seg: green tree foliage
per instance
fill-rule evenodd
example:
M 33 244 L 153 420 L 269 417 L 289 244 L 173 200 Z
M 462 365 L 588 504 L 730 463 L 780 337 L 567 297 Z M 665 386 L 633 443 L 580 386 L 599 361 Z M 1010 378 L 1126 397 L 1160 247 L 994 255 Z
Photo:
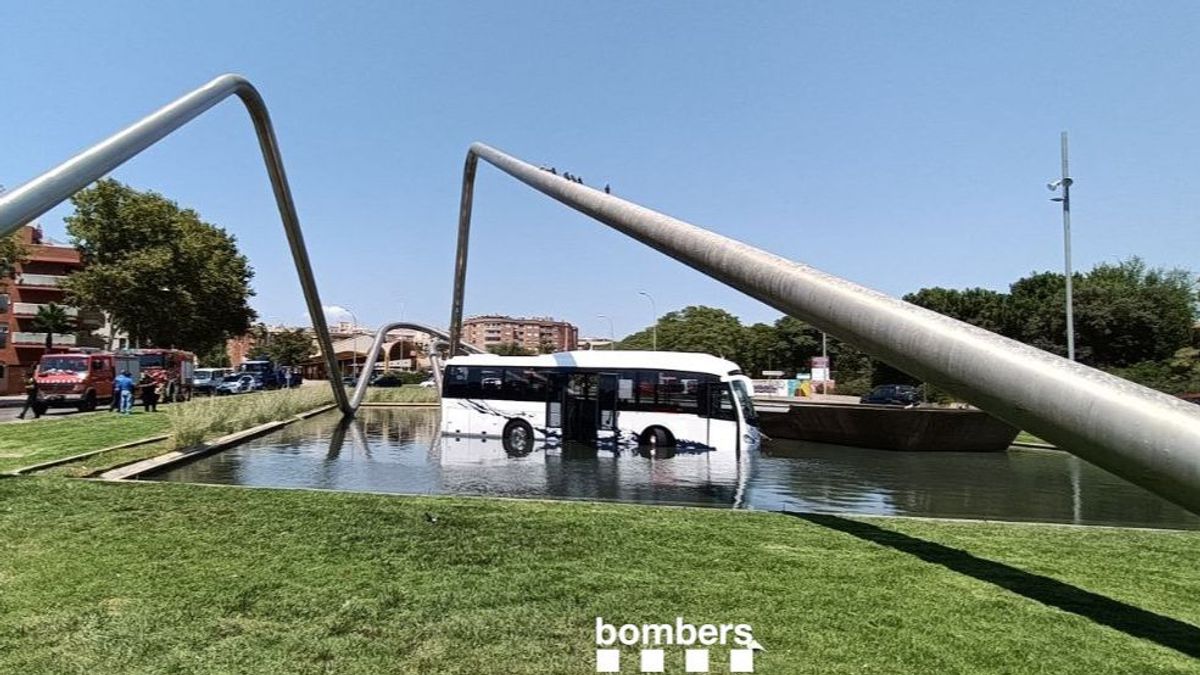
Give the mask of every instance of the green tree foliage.
M 295 329 L 272 334 L 266 351 L 270 359 L 277 365 L 290 366 L 299 364 L 307 360 L 315 351 L 311 335 L 303 329 Z
M 218 343 L 204 351 L 197 354 L 197 364 L 200 367 L 213 368 L 226 368 L 231 366 L 225 343 Z
M 535 354 L 518 343 L 514 342 L 508 342 L 489 346 L 486 349 L 491 353 L 503 356 L 527 356 Z
M 136 344 L 183 348 L 204 352 L 231 336 L 245 334 L 255 316 L 247 301 L 254 294 L 249 285 L 253 273 L 245 257 L 238 252 L 234 237 L 218 227 L 201 220 L 196 211 L 185 209 L 156 193 L 138 191 L 115 180 L 106 179 L 72 197 L 76 212 L 66 219 L 68 231 L 88 266 L 69 277 L 64 285 L 71 303 L 105 310 Z
M 19 239 L 17 233 L 6 237 L 0 237 L 0 279 L 13 277 L 16 266 L 22 263 L 28 258 L 29 248 Z
M 1197 297 L 1194 277 L 1188 271 L 1151 269 L 1138 257 L 1115 264 L 1102 263 L 1086 273 L 1073 276 L 1073 293 L 1077 360 L 1098 367 L 1126 367 L 1143 362 L 1165 360 L 1192 339 Z M 956 290 L 930 287 L 905 296 L 905 300 L 1060 355 L 1066 355 L 1065 276 L 1041 271 L 1013 282 L 1007 294 L 981 289 Z
M 669 313 L 658 319 L 657 327 L 657 345 L 659 350 L 709 353 L 728 358 L 734 358 L 743 344 L 742 326 L 737 318 L 725 310 L 702 306 L 691 306 L 681 310 Z M 627 337 L 617 345 L 619 349 L 652 350 L 654 338 L 652 329 L 648 328 Z
M 960 290 L 936 287 L 922 289 L 914 293 L 904 295 L 903 300 L 972 324 L 993 332 L 1005 334 L 1011 322 L 1009 314 L 1009 299 L 1007 295 L 995 291 L 979 288 Z
M 67 313 L 65 308 L 52 302 L 39 307 L 36 314 L 32 320 L 32 326 L 36 332 L 46 332 L 46 341 L 45 345 L 47 350 L 53 348 L 53 335 L 57 333 L 66 333 L 75 326 L 75 322 Z

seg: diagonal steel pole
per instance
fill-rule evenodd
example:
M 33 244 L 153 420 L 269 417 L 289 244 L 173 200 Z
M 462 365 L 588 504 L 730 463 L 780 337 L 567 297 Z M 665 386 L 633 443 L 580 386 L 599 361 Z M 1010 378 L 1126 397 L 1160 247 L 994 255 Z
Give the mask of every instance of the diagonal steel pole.
M 286 174 L 281 155 L 266 105 L 256 88 L 242 76 L 226 73 L 15 189 L 0 195 L 0 236 L 7 236 L 113 170 L 230 96 L 235 94 L 246 107 L 254 126 L 306 302 L 325 360 L 331 386 L 338 406 L 345 414 L 353 414 L 348 397 L 337 376 L 337 362 Z
M 540 192 L 762 302 L 809 323 L 913 375 L 953 393 L 995 415 L 1194 512 L 1200 513 L 1200 407 L 891 297 L 555 175 L 479 142 L 469 148 L 464 176 L 450 332 L 453 339 L 460 334 L 475 166 L 479 158 Z

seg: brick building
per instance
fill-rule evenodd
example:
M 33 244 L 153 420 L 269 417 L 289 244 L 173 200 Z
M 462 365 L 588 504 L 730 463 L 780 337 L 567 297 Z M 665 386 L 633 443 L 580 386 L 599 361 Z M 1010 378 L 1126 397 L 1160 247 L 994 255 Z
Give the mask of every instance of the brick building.
M 575 350 L 578 345 L 578 330 L 576 326 L 564 321 L 558 321 L 548 317 L 516 318 L 505 316 L 486 315 L 466 319 L 463 323 L 463 341 L 482 349 L 506 343 L 515 343 L 528 350 L 539 353 Z
M 52 303 L 63 305 L 65 293 L 61 288 L 62 279 L 83 266 L 79 252 L 74 247 L 45 239 L 39 227 L 25 226 L 13 235 L 28 247 L 28 258 L 16 265 L 13 277 L 0 280 L 0 393 L 7 395 L 23 393 L 23 381 L 45 351 L 46 334 L 34 331 L 32 323 L 40 306 Z M 87 333 L 103 324 L 103 316 L 98 313 L 81 312 L 75 308 L 64 305 L 67 314 L 77 322 L 76 328 Z M 52 335 L 52 342 L 55 347 L 68 348 L 84 345 L 75 332 Z

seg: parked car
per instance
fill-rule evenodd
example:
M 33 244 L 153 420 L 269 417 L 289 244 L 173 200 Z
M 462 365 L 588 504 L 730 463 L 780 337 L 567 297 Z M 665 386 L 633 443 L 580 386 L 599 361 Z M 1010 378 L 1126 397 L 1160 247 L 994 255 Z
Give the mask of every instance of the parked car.
M 435 380 L 432 378 L 421 382 L 418 386 L 425 388 L 436 388 L 437 385 Z
M 222 395 L 238 394 L 260 389 L 262 388 L 261 383 L 256 382 L 255 378 L 251 375 L 247 374 L 234 374 L 225 376 L 215 389 L 215 394 Z
M 193 383 L 192 387 L 195 394 L 214 394 L 217 386 L 222 383 L 224 377 L 231 373 L 231 369 L 225 368 L 197 368 L 193 374 Z
M 868 394 L 860 398 L 860 402 L 870 404 L 908 406 L 920 404 L 922 397 L 918 388 L 911 385 L 903 385 L 889 384 L 876 387 Z

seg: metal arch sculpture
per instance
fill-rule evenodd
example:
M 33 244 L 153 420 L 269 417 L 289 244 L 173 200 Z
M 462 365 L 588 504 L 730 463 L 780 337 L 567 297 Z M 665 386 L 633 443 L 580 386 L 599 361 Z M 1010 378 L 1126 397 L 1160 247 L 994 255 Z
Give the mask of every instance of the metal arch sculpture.
M 337 377 L 337 362 L 286 174 L 281 155 L 266 105 L 256 88 L 244 77 L 234 74 L 225 74 L 170 103 L 148 116 L 15 189 L 0 196 L 0 236 L 6 236 L 44 213 L 232 95 L 236 95 L 243 103 L 253 122 L 311 319 L 325 359 L 330 382 L 338 407 L 347 415 L 353 414 L 348 397 Z
M 725 284 L 854 345 L 1005 420 L 1192 511 L 1200 514 L 1200 407 L 911 304 L 698 227 L 540 169 L 485 144 L 475 142 L 467 153 L 464 169 L 450 323 L 450 344 L 458 344 L 461 328 L 474 183 L 479 158 L 526 185 Z
M 386 339 L 387 334 L 393 330 L 404 329 L 415 330 L 448 341 L 450 336 L 444 331 L 422 324 L 403 321 L 396 321 L 382 326 L 377 330 L 373 341 L 363 365 L 350 402 L 351 412 L 346 416 L 352 416 L 360 406 L 365 396 L 370 377 L 363 377 L 361 373 L 371 373 L 377 361 L 380 350 Z M 483 351 L 471 345 L 465 343 L 460 345 L 460 350 L 470 353 L 483 353 Z M 438 384 L 438 389 L 440 393 L 440 369 L 434 367 L 434 377 Z M 437 352 L 436 346 L 433 352 Z

